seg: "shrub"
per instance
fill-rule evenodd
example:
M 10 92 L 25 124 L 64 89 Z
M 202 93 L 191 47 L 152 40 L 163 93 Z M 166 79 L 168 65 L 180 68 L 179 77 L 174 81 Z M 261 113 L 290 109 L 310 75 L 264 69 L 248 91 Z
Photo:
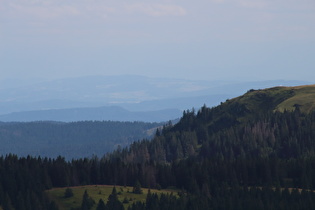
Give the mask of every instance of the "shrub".
M 64 196 L 66 198 L 74 197 L 72 196 L 74 195 L 72 189 L 68 188 L 66 188 Z

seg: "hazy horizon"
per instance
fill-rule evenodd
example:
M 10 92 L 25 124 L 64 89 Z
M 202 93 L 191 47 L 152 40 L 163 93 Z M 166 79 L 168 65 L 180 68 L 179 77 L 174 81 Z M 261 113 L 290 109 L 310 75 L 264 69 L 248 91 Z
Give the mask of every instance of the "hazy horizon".
M 203 78 L 186 78 L 171 76 L 164 75 L 158 76 L 150 76 L 138 74 L 84 74 L 82 75 L 61 75 L 53 77 L 38 76 L 20 77 L 15 77 L 11 76 L 5 77 L 0 78 L 0 88 L 8 88 L 10 87 L 15 88 L 15 87 L 31 85 L 41 83 L 45 83 L 55 81 L 78 79 L 86 79 L 91 78 L 89 79 L 102 78 L 119 78 L 130 77 L 148 79 L 172 80 L 184 81 L 191 82 L 189 81 L 199 82 L 197 81 L 204 82 L 212 82 L 226 84 L 230 83 L 232 84 L 254 82 L 279 81 L 293 82 L 295 81 L 301 84 L 301 82 L 305 82 L 306 84 L 315 83 L 315 79 L 309 77 L 304 79 L 296 79 L 292 77 L 288 79 L 278 78 L 263 79 L 239 78 L 223 78 L 225 77 L 215 79 Z
M 125 1 L 116 1 L 80 0 L 74 1 L 48 0 L 44 1 L 32 0 L 23 0 L 9 1 L 5 0 L 0 2 L 0 80 L 9 79 L 16 80 L 36 78 L 52 79 L 93 75 L 140 75 L 150 77 L 161 77 L 212 81 L 217 80 L 251 81 L 272 80 L 301 80 L 308 81 L 315 76 L 315 2 L 311 0 L 290 1 L 252 0 L 202 0 L 193 2 L 186 0 L 155 0 L 148 2 L 143 0 Z

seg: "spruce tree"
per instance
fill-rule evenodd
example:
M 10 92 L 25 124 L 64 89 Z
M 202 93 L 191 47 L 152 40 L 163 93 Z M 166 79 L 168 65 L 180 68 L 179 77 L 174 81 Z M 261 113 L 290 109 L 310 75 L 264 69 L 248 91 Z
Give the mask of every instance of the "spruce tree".
M 141 185 L 139 181 L 137 181 L 134 186 L 133 189 L 133 193 L 138 194 L 142 194 L 143 193 L 141 187 Z
M 106 206 L 107 209 L 110 210 L 124 210 L 123 204 L 118 200 L 118 197 L 117 192 L 115 187 L 114 187 L 111 194 L 109 195 L 108 200 Z
M 90 210 L 93 206 L 95 203 L 95 201 L 91 198 L 89 196 L 87 192 L 87 190 L 85 190 L 83 197 L 81 206 L 81 210 Z
M 106 206 L 103 200 L 101 199 L 100 199 L 97 206 L 96 210 L 106 210 Z

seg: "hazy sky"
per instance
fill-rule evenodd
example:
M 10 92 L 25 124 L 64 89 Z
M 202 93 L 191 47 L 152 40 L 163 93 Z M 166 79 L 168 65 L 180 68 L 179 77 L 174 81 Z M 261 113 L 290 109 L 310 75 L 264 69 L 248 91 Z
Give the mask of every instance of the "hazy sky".
M 134 74 L 156 77 L 174 77 L 212 80 L 223 79 L 247 80 L 282 79 L 315 80 L 315 0 L 148 0 L 0 0 L 0 78 L 23 78 L 30 77 L 57 78 L 73 76 L 93 75 Z

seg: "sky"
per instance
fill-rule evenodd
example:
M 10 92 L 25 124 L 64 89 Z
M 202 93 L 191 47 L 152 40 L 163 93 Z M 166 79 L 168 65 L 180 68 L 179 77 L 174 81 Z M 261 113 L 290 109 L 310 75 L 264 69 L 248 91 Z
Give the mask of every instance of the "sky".
M 313 81 L 315 77 L 315 0 L 152 0 L 0 0 L 0 79 L 47 78 L 59 78 L 92 75 L 110 75 L 133 74 L 154 77 L 165 77 L 202 80 L 244 80 L 248 81 L 281 79 Z

